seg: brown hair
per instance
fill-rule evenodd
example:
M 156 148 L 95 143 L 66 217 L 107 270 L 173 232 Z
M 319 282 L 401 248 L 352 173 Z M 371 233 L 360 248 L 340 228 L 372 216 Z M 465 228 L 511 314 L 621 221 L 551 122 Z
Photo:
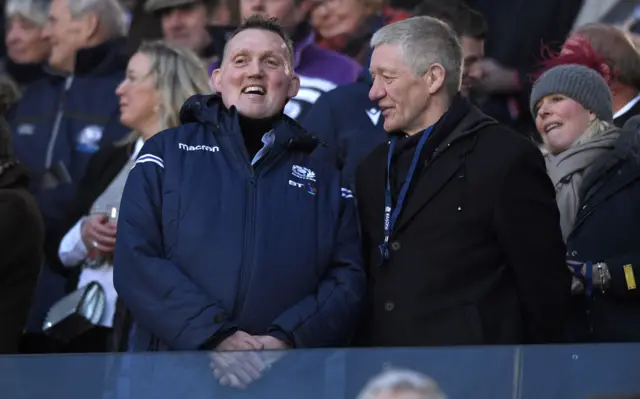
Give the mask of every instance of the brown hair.
M 625 32 L 616 27 L 599 23 L 593 23 L 579 27 L 573 33 L 587 40 L 598 55 L 604 59 L 613 72 L 614 80 L 626 85 L 640 90 L 640 54 L 635 47 Z

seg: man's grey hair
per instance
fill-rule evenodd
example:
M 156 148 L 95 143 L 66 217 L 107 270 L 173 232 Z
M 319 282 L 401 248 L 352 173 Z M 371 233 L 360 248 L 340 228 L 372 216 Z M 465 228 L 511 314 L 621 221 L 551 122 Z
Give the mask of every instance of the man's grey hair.
M 371 379 L 357 397 L 357 399 L 375 399 L 380 393 L 402 393 L 409 392 L 417 394 L 422 399 L 447 399 L 434 380 L 420 373 L 410 370 L 387 370 Z
M 127 35 L 127 16 L 125 10 L 118 0 L 67 0 L 70 13 L 72 18 L 76 19 L 84 16 L 92 12 L 97 15 L 101 26 L 108 38 L 113 38 Z
M 462 47 L 456 34 L 449 25 L 438 19 L 426 16 L 418 16 L 393 23 L 385 26 L 375 32 L 371 39 L 370 44 L 373 48 L 387 44 L 400 46 L 405 62 L 416 76 L 423 76 L 428 70 L 430 66 L 436 63 L 441 64 L 445 71 L 445 88 L 450 95 L 454 95 L 460 88 L 462 72 Z
M 42 27 L 46 24 L 49 10 L 50 0 L 7 0 L 5 7 L 5 18 L 9 19 L 15 16 L 20 16 Z

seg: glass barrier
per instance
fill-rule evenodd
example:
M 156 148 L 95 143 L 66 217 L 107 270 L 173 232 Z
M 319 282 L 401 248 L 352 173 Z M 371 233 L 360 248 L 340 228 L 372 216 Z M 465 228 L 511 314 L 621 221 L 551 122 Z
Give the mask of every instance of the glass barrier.
M 449 399 L 563 399 L 616 398 L 635 393 L 640 395 L 640 344 L 608 345 L 560 346 L 375 349 L 300 350 L 277 353 L 254 353 L 259 359 L 247 359 L 248 353 L 226 354 L 225 364 L 269 360 L 273 365 L 244 390 L 221 386 L 212 371 L 211 356 L 207 353 L 154 353 L 138 354 L 15 356 L 0 357 L 0 398 L 15 399 L 47 398 L 82 399 L 98 398 L 103 399 L 171 398 L 184 399 L 216 398 L 323 399 L 354 399 L 369 379 L 386 369 L 409 369 L 426 374 L 436 381 Z

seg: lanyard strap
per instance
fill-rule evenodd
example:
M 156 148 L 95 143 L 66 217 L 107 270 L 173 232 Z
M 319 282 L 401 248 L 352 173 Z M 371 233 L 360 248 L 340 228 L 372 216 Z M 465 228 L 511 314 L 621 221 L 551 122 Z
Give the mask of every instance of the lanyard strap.
M 379 247 L 381 253 L 383 265 L 389 258 L 389 253 L 388 248 L 390 236 L 393 232 L 396 222 L 402 210 L 406 196 L 414 176 L 420 157 L 423 148 L 432 131 L 433 126 L 429 126 L 423 133 L 418 143 L 415 151 L 408 171 L 397 200 L 395 208 L 393 206 L 392 201 L 390 177 L 391 163 L 393 154 L 397 140 L 397 136 L 392 137 L 389 146 L 387 161 L 387 173 L 385 195 L 384 222 L 384 241 Z

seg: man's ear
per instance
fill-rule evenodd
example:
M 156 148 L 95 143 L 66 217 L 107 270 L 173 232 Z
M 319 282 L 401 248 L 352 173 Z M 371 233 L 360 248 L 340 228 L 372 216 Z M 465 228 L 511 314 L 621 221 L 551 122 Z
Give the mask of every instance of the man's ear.
M 88 41 L 93 38 L 94 38 L 98 31 L 99 25 L 99 19 L 96 13 L 89 13 L 88 14 L 80 18 L 78 22 L 80 27 L 79 32 L 80 36 L 83 41 Z
M 220 93 L 221 91 L 221 72 L 220 68 L 216 68 L 212 73 L 210 80 L 210 82 L 212 89 L 216 91 L 214 92 Z
M 290 82 L 289 86 L 288 95 L 289 100 L 297 95 L 300 88 L 300 80 L 298 76 L 294 75 Z
M 589 122 L 593 122 L 597 117 L 595 113 L 591 111 L 589 111 Z
M 446 74 L 444 67 L 441 64 L 435 63 L 430 66 L 428 70 L 423 77 L 428 85 L 430 94 L 434 94 L 440 90 L 444 85 Z

